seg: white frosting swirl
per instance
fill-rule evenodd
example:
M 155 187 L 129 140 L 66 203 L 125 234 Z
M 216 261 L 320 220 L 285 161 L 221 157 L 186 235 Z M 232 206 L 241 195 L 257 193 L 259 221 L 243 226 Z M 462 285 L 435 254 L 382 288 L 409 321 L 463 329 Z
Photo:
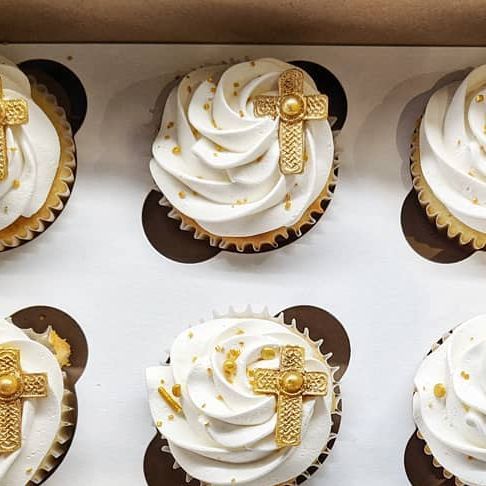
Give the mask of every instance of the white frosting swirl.
M 413 401 L 413 410 L 415 422 L 430 448 L 433 455 L 444 468 L 469 486 L 486 486 L 486 314 L 471 320 L 456 328 L 451 336 L 437 349 L 428 355 L 420 367 L 415 378 L 416 391 Z M 435 396 L 434 389 L 438 383 L 445 387 L 446 395 L 442 398 Z
M 252 97 L 259 94 L 278 95 L 278 75 L 295 66 L 273 59 L 263 59 L 252 62 L 244 62 L 231 67 L 215 66 L 199 69 L 184 77 L 169 95 L 164 112 L 160 131 L 153 145 L 153 157 L 150 166 L 154 180 L 171 204 L 211 233 L 221 236 L 252 236 L 295 224 L 324 188 L 332 167 L 334 149 L 331 129 L 327 120 L 309 121 L 304 123 L 307 159 L 304 172 L 298 175 L 283 175 L 279 169 L 278 119 L 254 117 Z M 310 77 L 305 73 L 304 94 L 317 94 L 318 90 Z
M 429 100 L 420 129 L 420 155 L 422 168 L 425 179 L 435 195 L 455 217 L 470 227 L 480 232 L 486 233 L 486 64 L 472 71 L 460 84 L 455 83 L 439 90 Z
M 321 355 L 301 334 L 274 318 L 248 317 L 225 317 L 206 322 L 179 335 L 171 349 L 170 364 L 147 369 L 147 380 L 150 406 L 153 418 L 159 430 L 168 441 L 171 452 L 177 462 L 187 473 L 203 482 L 215 485 L 245 484 L 256 486 L 274 486 L 294 478 L 303 472 L 317 459 L 329 440 L 332 422 L 331 415 L 334 395 L 331 378 L 327 395 L 304 398 L 302 442 L 301 446 L 278 449 L 275 442 L 276 400 L 274 396 L 254 394 L 248 379 L 247 367 L 279 368 L 279 352 L 273 360 L 261 360 L 262 347 L 279 347 L 285 345 L 298 345 L 305 349 L 306 369 L 325 372 L 332 377 L 331 370 Z M 175 414 L 157 392 L 162 380 L 168 391 L 176 383 L 181 384 L 183 416 Z M 237 359 L 237 372 L 232 383 L 227 380 L 222 368 L 227 353 L 232 348 L 242 352 Z
M 10 347 L 20 349 L 20 358 L 22 370 L 27 373 L 47 373 L 49 389 L 47 397 L 38 399 L 23 399 L 22 430 L 22 445 L 20 449 L 10 454 L 0 454 L 0 485 L 5 486 L 18 486 L 28 483 L 34 475 L 53 444 L 61 424 L 61 407 L 64 389 L 62 372 L 54 355 L 47 347 L 32 340 L 21 330 L 14 325 L 8 320 L 0 319 L 0 346 Z
M 7 150 L 9 163 L 9 177 L 0 182 L 0 230 L 4 229 L 21 217 L 29 217 L 36 213 L 45 203 L 55 177 L 60 162 L 60 142 L 54 126 L 46 115 L 32 99 L 29 80 L 15 64 L 0 56 L 0 75 L 3 85 L 5 99 L 24 99 L 28 102 L 29 118 L 28 124 L 14 126 L 7 126 L 6 131 Z

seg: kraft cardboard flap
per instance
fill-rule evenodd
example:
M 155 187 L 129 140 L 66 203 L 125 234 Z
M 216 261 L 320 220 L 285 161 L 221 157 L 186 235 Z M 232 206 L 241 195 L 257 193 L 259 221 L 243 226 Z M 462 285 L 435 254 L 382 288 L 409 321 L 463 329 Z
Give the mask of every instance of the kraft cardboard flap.
M 459 3 L 436 0 L 403 0 L 399 3 L 386 0 L 349 0 L 345 2 L 323 2 L 319 0 L 300 2 L 273 0 L 208 0 L 203 2 L 195 0 L 159 1 L 141 0 L 134 2 L 127 0 L 88 0 L 66 4 L 64 0 L 3 0 L 0 21 L 0 41 L 5 42 L 168 42 L 306 44 L 367 44 L 380 45 L 393 44 L 416 45 L 486 45 L 486 30 L 484 26 L 486 3 L 481 0 L 466 0 Z

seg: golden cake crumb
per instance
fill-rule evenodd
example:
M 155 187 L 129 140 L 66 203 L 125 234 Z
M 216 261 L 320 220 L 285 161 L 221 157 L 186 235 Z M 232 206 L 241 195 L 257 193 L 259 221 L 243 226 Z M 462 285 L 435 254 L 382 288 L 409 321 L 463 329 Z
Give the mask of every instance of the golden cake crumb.
M 63 339 L 52 329 L 49 333 L 49 344 L 54 348 L 54 353 L 61 368 L 71 366 L 69 359 L 71 355 L 71 347 L 67 340 Z

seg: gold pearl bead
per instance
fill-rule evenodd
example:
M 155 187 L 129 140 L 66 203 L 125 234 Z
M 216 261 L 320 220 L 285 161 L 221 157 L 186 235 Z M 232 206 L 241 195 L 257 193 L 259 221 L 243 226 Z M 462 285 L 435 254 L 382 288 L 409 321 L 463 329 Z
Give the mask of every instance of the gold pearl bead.
M 283 99 L 281 105 L 281 109 L 283 113 L 289 116 L 295 116 L 302 112 L 303 107 L 301 99 L 293 95 L 289 95 Z
M 228 359 L 224 361 L 223 365 L 223 369 L 226 374 L 232 374 L 236 372 L 237 366 L 236 362 L 232 360 Z
M 276 356 L 276 352 L 274 348 L 270 347 L 263 347 L 261 351 L 261 359 L 266 360 L 270 360 L 275 358 Z
M 304 378 L 301 372 L 294 371 L 289 371 L 284 374 L 282 378 L 282 386 L 285 392 L 290 393 L 295 393 L 299 392 L 302 388 L 304 384 Z
M 17 377 L 13 375 L 5 375 L 0 377 L 0 396 L 4 398 L 8 398 L 15 394 L 19 390 L 20 383 Z

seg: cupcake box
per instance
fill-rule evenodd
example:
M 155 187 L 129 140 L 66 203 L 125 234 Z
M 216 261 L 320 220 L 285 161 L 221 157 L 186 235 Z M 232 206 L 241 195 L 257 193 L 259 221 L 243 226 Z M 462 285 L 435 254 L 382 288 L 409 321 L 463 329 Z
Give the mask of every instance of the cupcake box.
M 352 341 L 353 357 L 342 383 L 345 409 L 339 437 L 325 465 L 305 484 L 362 484 L 364 471 L 369 484 L 408 484 L 402 456 L 414 427 L 411 406 L 413 377 L 427 347 L 451 324 L 484 312 L 484 270 L 486 255 L 479 251 L 459 262 L 456 246 L 447 247 L 434 240 L 436 231 L 414 204 L 409 162 L 411 135 L 431 93 L 446 82 L 463 79 L 470 68 L 486 63 L 486 49 L 479 47 L 397 47 L 273 45 L 35 44 L 11 43 L 0 47 L 0 53 L 16 62 L 54 60 L 76 74 L 88 96 L 85 123 L 75 136 L 78 168 L 75 190 L 61 217 L 45 234 L 23 247 L 0 255 L 1 302 L 6 309 L 25 307 L 37 301 L 75 310 L 90 342 L 90 363 L 77 390 L 81 407 L 75 439 L 67 458 L 48 482 L 53 485 L 115 484 L 125 486 L 144 483 L 143 458 L 155 431 L 146 402 L 144 369 L 168 358 L 164 352 L 184 328 L 183 318 L 188 328 L 213 309 L 225 310 L 228 303 L 266 304 L 273 310 L 304 303 L 327 309 L 344 323 Z M 292 244 L 265 254 L 212 253 L 208 246 L 178 260 L 197 262 L 193 265 L 176 263 L 180 248 L 176 245 L 167 256 L 154 250 L 144 233 L 141 214 L 147 197 L 155 187 L 148 169 L 151 145 L 160 126 L 164 88 L 176 78 L 203 64 L 241 61 L 273 56 L 286 61 L 311 61 L 329 70 L 344 88 L 349 110 L 336 144 L 340 162 L 339 178 L 331 203 L 317 226 Z M 477 9 L 467 13 L 471 27 L 460 31 L 451 14 L 447 39 L 436 27 L 437 18 L 421 25 L 413 41 L 403 39 L 403 30 L 390 28 L 390 42 L 441 44 L 465 36 L 453 43 L 481 43 Z M 322 28 L 309 42 L 344 42 L 343 33 Z M 69 19 L 50 31 L 51 40 L 75 39 Z M 390 22 L 399 27 L 418 18 L 389 11 Z M 352 15 L 359 15 L 371 33 L 375 22 L 357 7 Z M 289 41 L 306 43 L 302 32 L 295 28 Z M 252 33 L 247 21 L 234 32 Z M 192 40 L 215 40 L 205 25 L 206 35 Z M 356 31 L 350 31 L 348 43 L 358 39 Z M 264 33 L 255 36 L 247 41 L 264 41 Z M 122 8 L 110 11 L 115 22 Z M 14 29 L 3 30 L 12 42 Z M 143 23 L 142 17 L 133 19 L 136 28 Z M 345 13 L 336 5 L 336 18 Z M 170 38 L 183 40 L 173 30 Z M 276 19 L 265 18 L 275 27 Z M 362 42 L 374 42 L 365 35 Z

